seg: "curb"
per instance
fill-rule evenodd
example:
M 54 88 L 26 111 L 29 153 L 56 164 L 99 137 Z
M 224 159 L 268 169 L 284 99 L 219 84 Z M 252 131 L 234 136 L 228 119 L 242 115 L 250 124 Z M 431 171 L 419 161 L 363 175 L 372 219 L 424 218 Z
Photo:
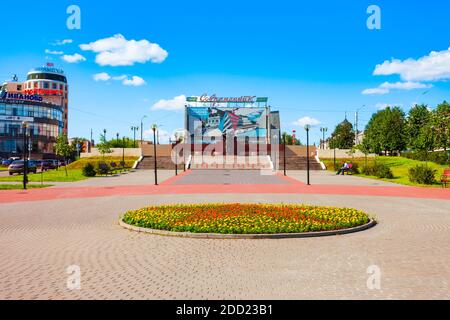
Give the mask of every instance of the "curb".
M 301 238 L 322 237 L 348 234 L 363 231 L 373 227 L 378 223 L 371 219 L 367 224 L 352 228 L 343 229 L 339 230 L 323 231 L 314 232 L 296 233 L 268 234 L 226 234 L 204 233 L 176 232 L 161 230 L 145 228 L 130 225 L 124 222 L 120 218 L 119 225 L 124 228 L 133 231 L 163 236 L 204 239 L 278 239 Z

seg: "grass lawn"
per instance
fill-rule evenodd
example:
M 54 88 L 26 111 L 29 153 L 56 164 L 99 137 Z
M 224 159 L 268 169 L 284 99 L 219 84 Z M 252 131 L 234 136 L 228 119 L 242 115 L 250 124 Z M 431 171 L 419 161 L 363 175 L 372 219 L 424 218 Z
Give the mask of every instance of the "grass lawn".
M 117 157 L 107 156 L 103 157 L 99 156 L 101 157 L 93 157 L 83 158 L 73 162 L 68 165 L 68 169 L 81 169 L 88 163 L 90 163 L 94 165 L 94 166 L 100 162 L 103 162 L 108 164 L 108 166 L 111 162 L 115 162 L 119 167 L 122 160 L 122 157 Z M 134 164 L 139 158 L 137 157 L 125 157 L 125 162 L 126 167 L 131 168 Z
M 409 159 L 402 157 L 391 157 L 381 156 L 376 158 L 378 162 L 388 165 L 391 169 L 394 175 L 394 179 L 383 179 L 373 176 L 368 176 L 361 174 L 357 175 L 362 177 L 386 181 L 405 185 L 427 187 L 441 187 L 440 180 L 443 173 L 444 169 L 450 167 L 447 165 L 441 165 L 431 162 L 427 162 Z M 414 183 L 409 181 L 408 172 L 409 168 L 415 167 L 417 165 L 426 165 L 437 171 L 436 174 L 436 182 L 432 185 L 425 185 Z M 346 162 L 357 163 L 360 169 L 365 163 L 365 158 L 355 158 L 354 160 L 350 159 L 337 159 L 336 161 L 337 165 Z M 328 170 L 333 171 L 333 159 L 322 159 Z M 375 158 L 367 158 L 368 164 L 375 162 Z
M 23 189 L 23 186 L 20 184 L 0 184 L 0 190 L 18 190 Z M 27 187 L 27 189 L 41 188 L 45 188 L 53 186 L 51 185 L 36 185 L 28 184 Z
M 51 170 L 44 172 L 42 177 L 42 181 L 47 182 L 71 182 L 83 180 L 87 179 L 87 177 L 83 176 L 81 169 L 69 169 L 67 177 L 64 168 L 59 168 L 59 170 Z M 18 182 L 23 181 L 23 175 L 14 175 L 12 176 L 1 176 L 0 179 L 1 182 Z M 29 174 L 28 178 L 30 182 L 41 182 L 41 173 L 39 172 L 36 174 Z

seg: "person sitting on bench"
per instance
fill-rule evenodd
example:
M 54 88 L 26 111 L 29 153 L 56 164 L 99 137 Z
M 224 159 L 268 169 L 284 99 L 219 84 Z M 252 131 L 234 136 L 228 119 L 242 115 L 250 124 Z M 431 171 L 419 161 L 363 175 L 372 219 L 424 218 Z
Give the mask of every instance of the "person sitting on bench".
M 344 175 L 346 171 L 347 172 L 348 172 L 350 168 L 349 164 L 346 162 L 345 162 L 342 167 L 341 167 L 337 173 L 337 175 L 341 174 Z

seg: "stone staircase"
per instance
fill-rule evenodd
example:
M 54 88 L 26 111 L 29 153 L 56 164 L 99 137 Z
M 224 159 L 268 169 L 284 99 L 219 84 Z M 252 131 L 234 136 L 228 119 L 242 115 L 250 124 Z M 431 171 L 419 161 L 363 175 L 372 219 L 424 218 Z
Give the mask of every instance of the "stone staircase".
M 255 170 L 270 169 L 272 168 L 272 164 L 268 156 L 219 156 L 193 156 L 190 165 L 190 169 L 197 170 L 203 170 L 207 169 L 218 170 L 224 169 L 235 170 Z
M 286 156 L 286 170 L 307 170 L 307 157 L 291 156 Z M 314 157 L 310 157 L 310 170 L 322 170 L 321 164 L 319 162 L 318 163 Z M 284 167 L 283 155 L 281 155 L 279 161 L 279 169 L 283 171 Z

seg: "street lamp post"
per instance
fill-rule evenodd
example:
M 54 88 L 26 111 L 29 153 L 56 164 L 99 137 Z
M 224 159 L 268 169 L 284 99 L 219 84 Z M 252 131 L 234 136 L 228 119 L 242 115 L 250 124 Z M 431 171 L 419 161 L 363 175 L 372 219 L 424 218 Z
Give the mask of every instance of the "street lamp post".
M 106 143 L 106 134 L 107 130 L 105 129 L 103 131 L 104 135 L 104 139 Z
M 325 127 L 321 127 L 320 130 L 322 132 L 323 136 L 321 147 L 324 151 L 325 147 L 325 135 L 328 130 L 329 129 Z
M 152 126 L 153 135 L 154 153 L 154 171 L 155 181 L 155 185 L 158 185 L 157 176 L 157 159 L 156 142 L 156 134 L 157 126 L 158 125 L 154 124 Z
M 27 175 L 28 168 L 27 153 L 27 146 L 28 148 L 27 139 L 27 134 L 28 124 L 25 120 L 22 124 L 23 134 L 23 158 L 24 162 L 23 175 L 23 189 L 26 190 L 27 188 L 27 184 L 28 180 Z
M 140 129 L 136 126 L 132 126 L 131 129 L 133 132 L 133 148 L 136 148 L 136 131 Z
M 283 136 L 283 164 L 284 172 L 284 176 L 286 176 L 286 133 L 284 133 Z
M 122 171 L 124 171 L 125 165 L 125 137 L 123 137 L 122 140 Z
M 141 119 L 141 140 L 140 138 L 141 143 L 141 147 L 142 149 L 143 139 L 143 120 L 147 118 L 148 117 L 144 115 Z
M 309 150 L 309 131 L 311 127 L 308 123 L 306 126 L 305 124 L 305 128 L 307 136 L 307 185 L 310 185 L 310 166 L 309 155 L 310 157 Z
M 175 146 L 175 174 L 177 177 L 178 173 L 178 160 L 177 156 L 178 156 L 176 151 L 177 141 L 176 139 L 170 139 L 170 143 L 172 144 L 172 150 L 173 152 Z

